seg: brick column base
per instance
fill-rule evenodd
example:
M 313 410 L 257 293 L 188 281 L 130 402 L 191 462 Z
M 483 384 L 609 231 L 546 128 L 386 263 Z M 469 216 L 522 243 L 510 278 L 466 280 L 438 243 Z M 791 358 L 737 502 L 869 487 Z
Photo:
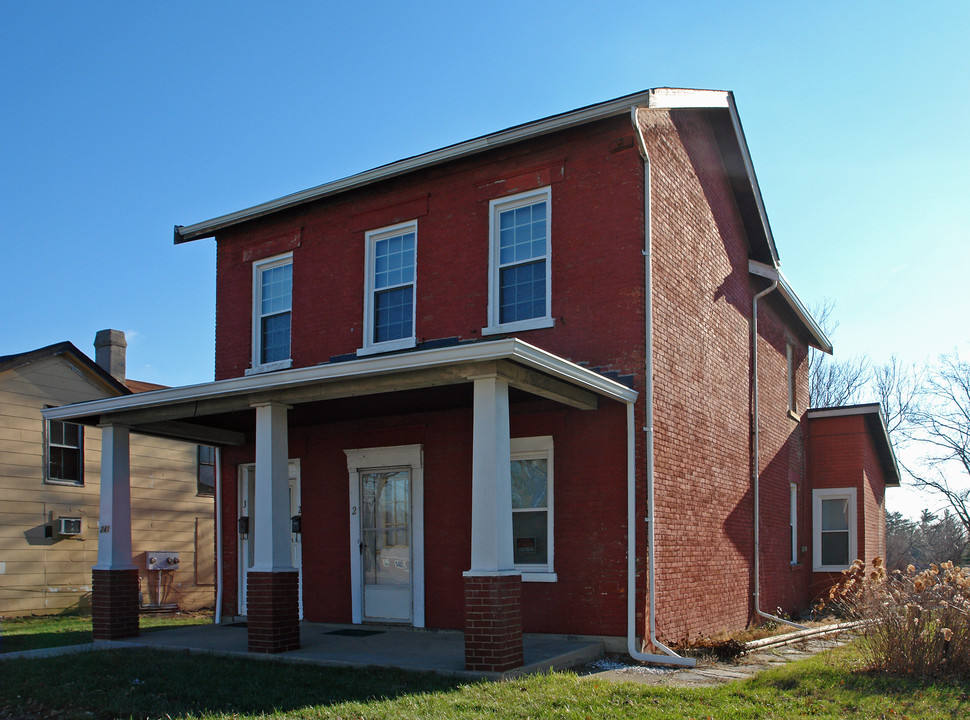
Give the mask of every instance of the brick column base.
M 510 575 L 465 576 L 465 666 L 467 670 L 494 672 L 503 672 L 523 665 L 522 625 L 521 618 L 521 575 Z
M 138 600 L 139 586 L 137 569 L 117 570 L 95 570 L 91 571 L 93 580 L 92 615 L 93 637 L 96 640 L 115 640 L 139 635 L 139 604 Z
M 247 604 L 248 648 L 250 652 L 279 653 L 300 648 L 299 609 L 299 576 L 297 571 L 277 572 L 256 572 L 250 571 L 247 576 Z

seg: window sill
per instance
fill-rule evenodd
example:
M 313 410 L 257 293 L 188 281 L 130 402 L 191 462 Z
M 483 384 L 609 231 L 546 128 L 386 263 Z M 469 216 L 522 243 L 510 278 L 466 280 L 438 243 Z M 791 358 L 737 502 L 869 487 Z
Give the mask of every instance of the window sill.
M 800 421 L 801 417 L 801 415 L 796 412 L 789 409 L 787 412 L 788 417 L 793 420 L 798 421 Z
M 522 582 L 554 583 L 559 581 L 556 573 L 552 572 L 533 572 L 523 571 L 521 576 Z
M 44 479 L 44 484 L 61 486 L 72 487 L 84 487 L 84 481 L 77 482 L 68 480 Z
M 549 328 L 555 326 L 555 319 L 551 317 L 544 317 L 496 325 L 492 325 L 482 328 L 481 334 L 485 336 L 489 335 L 504 334 L 528 330 Z
M 292 367 L 292 359 L 288 359 L 286 360 L 278 361 L 254 366 L 245 370 L 244 372 L 244 376 L 248 376 L 285 369 L 288 369 Z
M 416 347 L 416 337 L 407 338 L 387 341 L 366 346 L 361 348 L 356 351 L 357 356 L 360 357 L 399 350 L 412 349 Z
M 840 573 L 850 568 L 850 565 L 841 565 L 839 566 L 813 566 L 812 571 L 818 573 Z

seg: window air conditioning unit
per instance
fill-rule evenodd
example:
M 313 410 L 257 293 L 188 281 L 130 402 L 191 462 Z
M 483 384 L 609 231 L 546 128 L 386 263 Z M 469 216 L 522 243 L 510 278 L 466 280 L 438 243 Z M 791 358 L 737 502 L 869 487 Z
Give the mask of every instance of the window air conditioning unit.
M 76 536 L 82 534 L 82 519 L 78 517 L 58 517 L 58 534 L 62 536 Z

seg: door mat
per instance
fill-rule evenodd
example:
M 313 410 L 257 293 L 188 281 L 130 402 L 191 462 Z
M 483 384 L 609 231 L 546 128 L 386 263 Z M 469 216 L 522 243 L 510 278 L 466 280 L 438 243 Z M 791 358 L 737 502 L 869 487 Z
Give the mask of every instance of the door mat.
M 326 635 L 331 635 L 351 637 L 365 637 L 379 634 L 383 634 L 384 631 L 375 630 L 353 629 L 341 629 L 339 630 L 327 632 Z

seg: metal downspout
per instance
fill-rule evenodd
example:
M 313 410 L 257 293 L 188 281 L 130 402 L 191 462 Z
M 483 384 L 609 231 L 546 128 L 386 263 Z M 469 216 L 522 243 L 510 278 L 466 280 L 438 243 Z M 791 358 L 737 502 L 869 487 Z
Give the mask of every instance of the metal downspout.
M 215 521 L 216 543 L 216 596 L 215 601 L 214 624 L 220 624 L 222 620 L 223 583 L 223 546 L 222 523 L 222 457 L 221 448 L 217 446 L 215 450 Z
M 654 475 L 653 398 L 653 381 L 652 278 L 650 188 L 650 166 L 645 144 L 638 125 L 637 108 L 632 107 L 631 118 L 643 161 L 644 201 L 644 217 L 645 329 L 645 376 L 644 383 L 646 476 L 647 490 L 649 626 L 650 642 L 666 655 L 644 654 L 636 643 L 636 560 L 637 554 L 636 535 L 637 519 L 636 515 L 635 408 L 633 403 L 627 403 L 628 447 L 628 589 L 628 652 L 632 658 L 640 661 L 691 667 L 696 666 L 696 660 L 682 657 L 660 642 L 656 635 L 656 613 Z
M 758 381 L 758 300 L 776 289 L 779 282 L 778 271 L 774 271 L 771 284 L 768 288 L 756 294 L 752 301 L 752 413 L 753 417 L 752 440 L 752 471 L 754 502 L 754 606 L 759 616 L 805 630 L 805 626 L 762 611 L 760 603 L 760 482 L 759 478 L 760 454 L 759 444 L 760 424 Z

